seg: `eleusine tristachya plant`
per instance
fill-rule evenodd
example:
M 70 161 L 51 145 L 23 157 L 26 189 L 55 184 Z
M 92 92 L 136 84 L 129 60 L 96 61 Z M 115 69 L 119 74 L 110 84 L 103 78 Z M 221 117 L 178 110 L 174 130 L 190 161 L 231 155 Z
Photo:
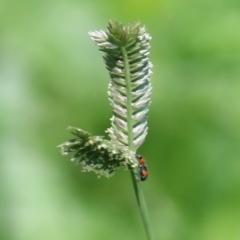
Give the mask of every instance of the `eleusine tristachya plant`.
M 135 153 L 144 141 L 147 134 L 147 114 L 149 109 L 151 89 L 150 77 L 152 64 L 149 60 L 149 41 L 151 38 L 144 27 L 138 21 L 124 26 L 119 22 L 111 20 L 106 31 L 101 30 L 89 32 L 91 39 L 96 43 L 103 55 L 107 70 L 109 71 L 110 79 L 108 87 L 109 100 L 113 113 L 111 120 L 111 127 L 107 130 L 110 140 L 105 139 L 101 136 L 92 136 L 90 133 L 74 127 L 68 127 L 68 130 L 76 137 L 60 145 L 62 154 L 66 154 L 73 153 L 71 159 L 82 166 L 82 170 L 85 172 L 93 171 L 99 176 L 109 177 L 113 175 L 118 167 L 124 167 L 130 170 L 138 204 L 145 228 L 148 239 L 152 240 L 154 237 L 143 194 L 140 185 L 140 180 L 145 180 L 147 176 L 147 171 L 145 163 L 142 157 Z

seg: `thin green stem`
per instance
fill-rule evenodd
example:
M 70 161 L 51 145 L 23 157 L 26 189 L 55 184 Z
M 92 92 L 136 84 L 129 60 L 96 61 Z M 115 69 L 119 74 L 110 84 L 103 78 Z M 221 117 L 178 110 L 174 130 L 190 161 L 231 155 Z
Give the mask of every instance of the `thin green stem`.
M 128 143 L 129 149 L 135 152 L 136 150 L 134 146 L 133 140 L 133 129 L 132 108 L 132 94 L 131 79 L 128 58 L 126 51 L 124 47 L 121 48 L 121 49 L 123 56 L 126 85 L 127 87 L 127 113 L 128 135 Z M 155 239 L 148 211 L 143 193 L 141 188 L 140 181 L 136 179 L 135 175 L 136 175 L 135 171 L 137 170 L 132 168 L 131 172 L 131 176 L 134 189 L 140 213 L 146 233 L 148 240 L 153 240 Z
M 140 181 L 136 179 L 134 171 L 132 169 L 131 174 L 132 180 L 136 197 L 141 216 L 144 226 L 148 240 L 154 240 L 155 238 L 153 231 L 153 230 L 147 207 L 145 200 L 144 195 L 141 188 Z

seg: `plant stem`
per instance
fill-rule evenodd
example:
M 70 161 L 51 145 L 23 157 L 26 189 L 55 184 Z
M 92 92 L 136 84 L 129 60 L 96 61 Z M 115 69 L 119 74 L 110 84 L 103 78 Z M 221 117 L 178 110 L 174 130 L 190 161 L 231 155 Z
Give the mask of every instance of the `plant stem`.
M 136 180 L 135 174 L 133 170 L 131 170 L 132 183 L 133 183 L 135 194 L 137 201 L 139 209 L 144 226 L 148 240 L 154 240 L 155 238 L 153 232 L 152 226 L 148 211 L 144 196 L 141 188 L 140 181 L 138 180 Z
M 134 146 L 133 140 L 133 129 L 132 108 L 132 91 L 131 80 L 129 64 L 127 53 L 124 47 L 121 47 L 122 55 L 123 53 L 124 68 L 127 91 L 127 113 L 128 135 L 128 143 L 129 149 L 135 152 L 136 150 Z M 131 172 L 132 181 L 137 201 L 140 213 L 146 233 L 148 240 L 153 240 L 155 239 L 150 219 L 145 201 L 145 199 L 141 188 L 140 181 L 136 179 L 135 174 L 136 169 L 132 169 Z

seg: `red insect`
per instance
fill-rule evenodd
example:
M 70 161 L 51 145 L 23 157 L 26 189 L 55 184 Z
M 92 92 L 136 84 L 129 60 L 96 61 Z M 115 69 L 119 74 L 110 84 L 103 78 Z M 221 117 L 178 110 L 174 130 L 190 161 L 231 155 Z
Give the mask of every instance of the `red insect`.
M 141 181 L 143 181 L 147 179 L 148 175 L 148 170 L 147 168 L 145 159 L 140 155 L 138 154 L 136 154 L 136 156 L 139 162 L 139 176 Z

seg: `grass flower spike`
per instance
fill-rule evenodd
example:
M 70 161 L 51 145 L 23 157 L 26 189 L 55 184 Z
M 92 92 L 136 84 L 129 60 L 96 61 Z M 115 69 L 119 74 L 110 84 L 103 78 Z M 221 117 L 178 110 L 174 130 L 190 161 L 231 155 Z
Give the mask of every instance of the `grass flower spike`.
M 143 143 L 147 134 L 147 116 L 150 100 L 151 86 L 150 84 L 151 64 L 149 60 L 149 41 L 151 38 L 144 27 L 138 22 L 128 25 L 124 27 L 119 23 L 115 21 L 109 21 L 108 31 L 94 31 L 89 33 L 91 37 L 99 47 L 100 51 L 104 52 L 104 60 L 111 79 L 109 83 L 108 92 L 110 103 L 113 110 L 113 116 L 111 119 L 112 126 L 107 131 L 112 142 L 129 147 L 134 151 Z M 129 135 L 129 131 L 134 134 Z

